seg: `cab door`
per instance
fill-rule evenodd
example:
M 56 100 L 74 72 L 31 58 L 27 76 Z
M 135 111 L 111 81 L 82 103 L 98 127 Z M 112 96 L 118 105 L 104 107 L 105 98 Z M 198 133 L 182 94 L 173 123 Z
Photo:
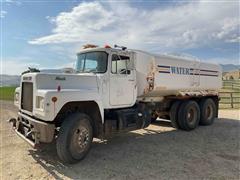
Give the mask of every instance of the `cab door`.
M 133 58 L 131 58 L 131 54 L 126 54 L 128 53 L 122 54 L 116 53 L 112 53 L 111 56 L 111 62 L 110 83 L 110 87 L 109 85 L 110 91 L 109 89 L 110 95 L 110 105 L 115 106 L 127 106 L 132 105 L 135 103 L 136 97 L 135 99 L 136 81 L 136 74 L 134 68 L 132 68 L 133 64 Z

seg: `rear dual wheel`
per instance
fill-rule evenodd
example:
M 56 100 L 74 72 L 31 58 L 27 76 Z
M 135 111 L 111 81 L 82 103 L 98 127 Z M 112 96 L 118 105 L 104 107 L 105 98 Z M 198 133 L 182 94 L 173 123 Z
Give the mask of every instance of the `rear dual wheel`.
M 214 120 L 217 116 L 217 109 L 216 104 L 213 100 L 212 98 L 209 98 L 201 100 L 199 104 L 200 108 L 201 117 L 200 120 L 200 125 L 209 125 L 213 124 Z
M 184 102 L 180 105 L 178 115 L 178 123 L 180 128 L 184 130 L 189 131 L 194 129 L 198 126 L 200 119 L 200 109 L 196 101 L 189 100 L 189 101 Z
M 178 119 L 178 114 L 179 108 L 181 104 L 181 101 L 175 101 L 172 105 L 170 111 L 170 119 L 172 127 L 177 128 L 178 130 L 179 126 Z
M 212 98 L 205 98 L 201 100 L 200 99 L 199 105 L 196 101 L 190 100 L 188 100 L 184 102 L 179 101 L 175 101 L 172 105 L 170 111 L 170 115 L 171 123 L 174 128 L 178 128 L 189 131 L 194 129 L 199 125 L 197 124 L 204 125 L 211 125 L 214 121 L 214 120 L 217 116 L 217 109 L 216 104 L 213 100 Z

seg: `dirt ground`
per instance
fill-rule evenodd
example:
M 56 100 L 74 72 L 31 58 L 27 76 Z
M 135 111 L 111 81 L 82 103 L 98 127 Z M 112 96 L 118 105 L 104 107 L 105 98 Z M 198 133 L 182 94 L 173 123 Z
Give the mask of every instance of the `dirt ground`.
M 0 146 L 1 152 L 0 166 L 1 166 L 0 174 L 2 180 L 9 179 L 149 179 L 232 179 L 240 179 L 240 114 L 239 110 L 220 110 L 219 117 L 212 126 L 201 126 L 192 132 L 187 132 L 171 128 L 168 122 L 159 121 L 153 125 L 144 130 L 140 130 L 123 134 L 119 134 L 108 140 L 103 141 L 95 139 L 92 148 L 87 157 L 79 163 L 74 165 L 64 165 L 58 160 L 54 143 L 37 151 L 33 149 L 12 132 L 10 125 L 6 121 L 9 117 L 16 116 L 16 111 L 11 102 L 0 101 L 1 105 L 0 119 L 1 127 L 0 132 L 1 142 Z

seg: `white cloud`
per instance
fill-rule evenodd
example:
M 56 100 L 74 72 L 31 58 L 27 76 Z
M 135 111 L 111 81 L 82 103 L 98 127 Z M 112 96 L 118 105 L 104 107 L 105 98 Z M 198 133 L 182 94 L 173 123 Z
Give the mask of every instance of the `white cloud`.
M 8 4 L 8 5 L 11 4 L 21 5 L 23 3 L 21 1 L 15 0 L 4 0 L 1 2 Z
M 56 23 L 57 27 L 53 30 L 53 34 L 49 36 L 44 37 L 31 41 L 30 42 L 30 43 L 35 44 L 56 43 L 67 42 L 77 42 L 81 41 L 82 42 L 87 40 L 82 38 L 88 36 L 96 31 L 99 31 L 113 22 L 112 15 L 112 13 L 107 11 L 106 9 L 97 2 L 92 2 L 90 3 L 82 3 L 78 6 L 72 9 L 73 10 L 69 13 L 65 12 L 60 13 L 56 18 L 52 18 L 48 16 L 46 18 L 50 20 L 50 22 L 55 23 Z
M 13 0 L 3 0 L 3 2 L 11 3 L 15 1 Z
M 239 42 L 240 37 L 239 30 L 240 30 L 239 27 L 239 17 L 235 17 L 237 18 L 226 18 L 223 20 L 221 29 L 216 35 L 217 38 L 223 40 L 225 40 L 227 42 Z
M 236 43 L 238 42 L 239 44 L 240 40 L 240 36 L 236 37 L 231 38 L 233 39 L 228 39 L 227 42 Z
M 1 10 L 0 13 L 0 18 L 4 18 L 6 16 L 7 12 L 8 11 Z
M 202 46 L 216 42 L 229 43 L 239 40 L 238 2 L 213 2 L 199 1 L 197 2 L 186 3 L 175 6 L 163 8 L 161 4 L 153 9 L 139 9 L 130 5 L 129 3 L 103 2 L 84 2 L 75 7 L 69 12 L 63 12 L 54 17 L 47 17 L 50 21 L 56 25 L 51 34 L 46 36 L 34 39 L 28 42 L 34 44 L 63 43 L 85 43 L 89 42 L 101 45 L 107 43 L 113 44 L 117 43 L 132 48 L 148 48 L 148 50 L 155 51 L 162 49 L 184 49 Z

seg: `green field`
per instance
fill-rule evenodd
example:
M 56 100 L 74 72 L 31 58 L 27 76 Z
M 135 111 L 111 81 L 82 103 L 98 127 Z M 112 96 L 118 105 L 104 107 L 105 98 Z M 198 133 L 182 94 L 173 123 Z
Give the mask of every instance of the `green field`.
M 14 98 L 14 92 L 16 87 L 0 87 L 0 100 L 13 100 Z

